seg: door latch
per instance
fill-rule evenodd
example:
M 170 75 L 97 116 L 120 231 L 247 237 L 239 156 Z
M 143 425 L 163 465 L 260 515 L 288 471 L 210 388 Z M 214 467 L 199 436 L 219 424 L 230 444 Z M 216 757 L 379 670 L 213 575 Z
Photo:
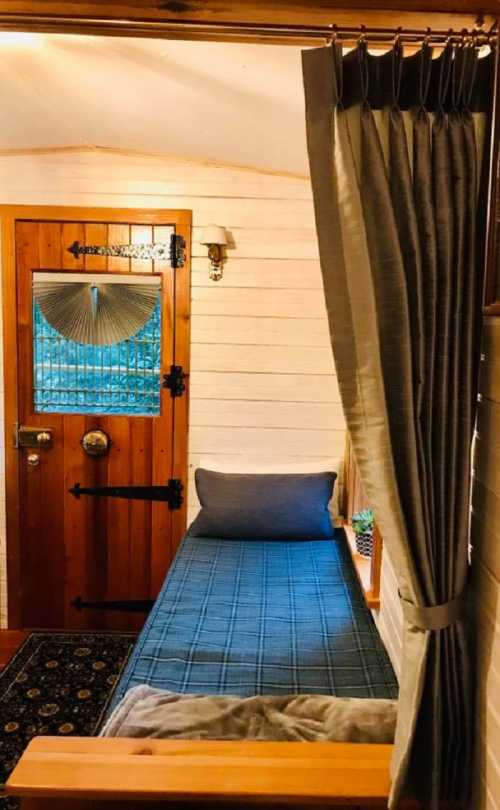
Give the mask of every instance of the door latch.
M 30 447 L 42 448 L 51 446 L 52 442 L 52 428 L 26 426 L 15 423 L 13 440 L 15 448 Z

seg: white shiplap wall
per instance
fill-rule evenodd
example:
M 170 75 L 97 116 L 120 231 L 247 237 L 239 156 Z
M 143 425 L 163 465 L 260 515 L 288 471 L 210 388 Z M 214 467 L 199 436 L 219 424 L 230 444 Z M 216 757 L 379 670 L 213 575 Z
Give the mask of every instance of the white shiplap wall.
M 398 586 L 396 576 L 392 562 L 386 547 L 383 547 L 380 592 L 380 610 L 372 612 L 379 632 L 390 658 L 398 679 L 400 675 L 403 650 L 403 634 L 404 620 L 398 592 Z
M 483 341 L 484 359 L 481 370 L 480 388 L 482 400 L 480 404 L 474 458 L 474 483 L 472 501 L 472 552 L 476 614 L 475 634 L 477 657 L 476 717 L 477 721 L 476 754 L 476 792 L 470 810 L 500 810 L 500 318 L 485 318 Z
M 309 180 L 268 174 L 242 169 L 182 162 L 164 158 L 121 154 L 108 150 L 80 150 L 55 153 L 0 157 L 0 204 L 70 205 L 75 206 L 187 208 L 193 211 L 191 393 L 189 450 L 190 480 L 195 466 L 206 463 L 255 468 L 280 463 L 337 466 L 344 450 L 344 423 L 330 347 L 317 250 Z M 230 238 L 223 280 L 216 283 L 209 281 L 206 248 L 199 244 L 201 228 L 212 221 L 227 228 Z M 5 556 L 2 544 L 2 614 L 5 621 Z M 190 519 L 198 508 L 193 486 L 188 493 Z

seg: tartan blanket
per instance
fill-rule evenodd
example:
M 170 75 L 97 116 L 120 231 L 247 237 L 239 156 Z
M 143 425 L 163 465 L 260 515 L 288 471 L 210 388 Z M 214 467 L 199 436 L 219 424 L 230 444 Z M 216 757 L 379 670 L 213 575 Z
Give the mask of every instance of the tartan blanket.
M 172 566 L 117 687 L 110 709 L 114 708 L 128 690 L 142 684 L 176 693 L 226 694 L 244 696 L 261 695 L 322 694 L 340 697 L 397 698 L 397 682 L 390 661 L 360 590 L 343 530 L 337 530 L 334 541 L 222 540 L 185 536 Z

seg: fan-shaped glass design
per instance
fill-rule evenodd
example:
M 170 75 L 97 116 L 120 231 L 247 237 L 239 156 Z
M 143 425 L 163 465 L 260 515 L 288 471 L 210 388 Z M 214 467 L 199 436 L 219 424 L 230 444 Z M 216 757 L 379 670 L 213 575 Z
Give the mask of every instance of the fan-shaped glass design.
M 134 277 L 137 284 L 92 285 L 85 281 L 64 281 L 63 287 L 74 287 L 74 297 L 71 290 L 65 289 L 61 299 L 72 302 L 71 317 L 58 314 L 54 287 L 47 296 L 48 282 L 43 280 L 44 294 L 40 300 L 36 290 L 37 276 L 48 277 L 46 273 L 34 274 L 33 319 L 34 361 L 34 403 L 36 412 L 123 415 L 156 415 L 160 413 L 161 371 L 161 308 L 158 284 L 142 284 Z M 129 308 L 127 317 L 113 319 L 107 301 L 101 308 L 105 314 L 104 319 L 92 322 L 92 307 L 96 313 L 99 308 L 99 296 L 105 286 L 121 287 L 121 291 L 104 292 L 115 307 L 119 301 L 141 301 L 136 310 Z M 85 313 L 79 318 L 74 300 L 79 300 Z M 125 287 L 129 288 L 130 297 L 122 292 Z M 141 285 L 147 288 L 147 294 L 142 295 Z M 96 342 L 89 342 L 92 334 Z M 133 316 L 137 320 L 132 328 Z M 71 339 L 71 334 L 81 339 Z M 112 335 L 119 339 L 110 340 Z
M 90 281 L 58 280 L 47 279 L 47 274 L 40 274 L 41 278 L 35 278 L 33 284 L 33 295 L 48 323 L 64 337 L 77 342 L 92 345 L 113 344 L 127 339 L 138 332 L 149 319 L 157 301 L 159 284 L 131 283 L 127 281 L 109 281 L 102 277 L 92 276 Z

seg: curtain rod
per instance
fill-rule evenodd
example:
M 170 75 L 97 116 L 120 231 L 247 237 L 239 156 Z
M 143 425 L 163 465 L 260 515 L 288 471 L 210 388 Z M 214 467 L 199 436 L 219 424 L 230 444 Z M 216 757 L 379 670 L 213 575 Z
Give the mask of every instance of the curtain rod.
M 498 29 L 496 20 L 488 31 L 484 30 L 482 17 L 478 16 L 474 29 L 464 29 L 433 30 L 429 27 L 409 29 L 401 27 L 388 28 L 363 26 L 353 27 L 338 26 L 333 23 L 328 25 L 318 25 L 230 22 L 209 22 L 189 19 L 148 21 L 125 19 L 90 17 L 75 18 L 62 15 L 17 15 L 0 13 L 0 30 L 52 32 L 57 33 L 66 31 L 101 34 L 106 33 L 114 36 L 211 38 L 246 39 L 297 41 L 313 40 L 355 42 L 364 39 L 372 44 L 388 45 L 397 38 L 409 44 L 428 42 L 442 47 L 449 41 L 460 42 L 469 37 L 479 45 L 491 44 L 497 37 Z
M 287 24 L 259 23 L 233 23 L 227 22 L 208 23 L 204 21 L 190 20 L 169 21 L 164 23 L 170 27 L 189 28 L 214 32 L 238 33 L 246 34 L 295 36 L 299 35 L 325 37 L 333 39 L 338 38 L 358 39 L 362 37 L 371 38 L 381 37 L 391 39 L 397 36 L 403 39 L 433 40 L 446 42 L 450 39 L 462 40 L 464 36 L 489 39 L 497 35 L 497 20 L 492 26 L 489 31 L 485 31 L 479 18 L 474 28 L 456 30 L 452 28 L 445 30 L 434 30 L 429 27 L 425 28 L 407 29 L 400 26 L 392 28 L 370 27 L 362 25 L 355 27 L 338 26 L 334 24 L 319 26 L 311 26 Z

